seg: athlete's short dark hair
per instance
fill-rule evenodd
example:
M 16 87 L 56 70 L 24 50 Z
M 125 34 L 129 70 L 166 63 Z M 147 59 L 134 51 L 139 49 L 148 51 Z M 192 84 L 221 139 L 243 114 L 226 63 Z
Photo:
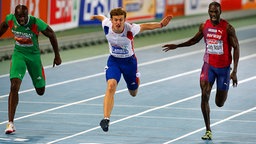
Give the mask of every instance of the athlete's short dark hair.
M 120 8 L 115 8 L 110 11 L 110 17 L 112 18 L 114 16 L 124 15 L 124 18 L 126 18 L 126 11 L 119 7 Z
M 219 7 L 221 11 L 221 7 L 220 3 L 219 3 L 215 1 L 214 1 L 209 4 L 209 8 L 213 5 Z

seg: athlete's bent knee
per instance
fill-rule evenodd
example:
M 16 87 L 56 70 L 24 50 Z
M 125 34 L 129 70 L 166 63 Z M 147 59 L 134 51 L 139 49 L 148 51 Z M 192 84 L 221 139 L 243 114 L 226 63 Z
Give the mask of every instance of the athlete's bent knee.
M 136 97 L 137 94 L 135 93 L 130 93 L 130 94 L 132 97 Z
M 219 107 L 223 107 L 224 105 L 224 103 L 217 103 L 216 101 L 216 105 Z
M 108 83 L 107 90 L 111 92 L 114 92 L 116 90 L 117 84 L 116 80 L 109 80 Z
M 227 98 L 227 91 L 222 91 L 218 90 L 216 95 L 215 104 L 219 107 L 223 107 L 225 102 Z
M 137 91 L 137 89 L 135 90 L 129 90 L 129 92 L 132 97 L 136 97 L 138 89 Z
M 42 96 L 43 95 L 45 91 L 45 87 L 41 88 L 36 88 L 36 91 L 39 96 Z

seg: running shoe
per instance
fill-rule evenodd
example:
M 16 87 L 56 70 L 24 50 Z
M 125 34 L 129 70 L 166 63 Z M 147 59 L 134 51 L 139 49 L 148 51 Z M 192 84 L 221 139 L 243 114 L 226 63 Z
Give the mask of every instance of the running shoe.
M 5 134 L 11 134 L 15 132 L 16 130 L 13 123 L 12 122 L 8 122 L 6 126 Z
M 204 136 L 202 136 L 202 139 L 205 140 L 211 140 L 212 139 L 212 135 L 211 131 L 207 130 L 209 131 L 206 131 Z
M 103 131 L 106 132 L 108 131 L 109 125 L 110 120 L 108 119 L 102 119 L 100 123 L 100 125 Z

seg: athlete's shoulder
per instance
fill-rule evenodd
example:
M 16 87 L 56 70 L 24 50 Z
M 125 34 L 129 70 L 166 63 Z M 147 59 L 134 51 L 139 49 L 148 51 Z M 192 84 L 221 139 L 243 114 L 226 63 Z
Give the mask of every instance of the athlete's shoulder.
M 128 22 L 126 20 L 125 25 L 127 25 L 131 27 L 135 25 L 137 25 L 139 24 Z
M 230 25 L 228 21 L 224 19 L 221 19 L 220 21 L 220 25 L 219 23 L 220 27 L 223 27 L 224 29 L 229 27 Z
M 210 19 L 208 19 L 206 20 L 200 24 L 199 29 L 202 30 L 208 26 L 210 23 L 211 25 L 211 23 Z
M 221 22 L 226 23 L 227 23 L 229 22 L 225 19 L 221 19 Z
M 43 25 L 44 26 L 49 25 L 47 23 L 40 18 L 30 15 L 30 17 L 34 24 L 39 25 Z
M 15 15 L 11 13 L 7 15 L 5 16 L 7 17 L 11 17 L 15 16 Z
M 6 20 L 12 20 L 16 17 L 15 16 L 14 14 L 9 14 L 7 15 L 6 16 Z
M 204 25 L 212 25 L 212 23 L 210 19 L 207 19 L 204 23 Z
M 28 15 L 29 19 L 30 22 L 35 23 L 36 23 L 37 20 L 40 20 L 40 18 L 38 18 L 32 15 Z
M 211 21 L 212 20 L 208 19 L 206 20 L 202 23 L 201 23 L 200 27 L 205 27 L 211 25 Z
M 138 26 L 138 24 L 126 22 L 124 24 L 126 28 L 131 29 L 135 27 L 136 26 Z
M 15 19 L 16 19 L 14 15 L 15 14 L 8 14 L 5 19 L 5 23 L 6 22 L 8 26 L 12 28 L 14 24 Z
M 48 24 L 44 22 L 44 21 L 39 18 L 32 15 L 29 15 L 29 22 L 28 26 L 35 27 L 37 27 L 35 28 L 39 31 L 43 31 L 47 28 Z
M 102 21 L 102 25 L 106 26 L 110 26 L 111 24 L 111 20 L 109 18 L 105 17 Z

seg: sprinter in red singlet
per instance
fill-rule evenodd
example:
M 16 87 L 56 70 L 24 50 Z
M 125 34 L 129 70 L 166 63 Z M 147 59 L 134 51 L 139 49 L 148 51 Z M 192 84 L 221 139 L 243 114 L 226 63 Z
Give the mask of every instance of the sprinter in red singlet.
M 178 44 L 167 44 L 163 46 L 163 51 L 167 52 L 167 51 L 175 49 L 179 47 L 185 47 L 193 45 L 199 42 L 203 37 L 205 42 L 205 49 L 204 62 L 201 73 L 200 77 L 201 97 L 201 108 L 205 123 L 206 129 L 205 135 L 201 137 L 204 140 L 212 140 L 212 134 L 210 126 L 210 114 L 209 99 L 212 87 L 216 79 L 217 85 L 217 90 L 216 95 L 215 102 L 218 107 L 222 107 L 226 101 L 229 88 L 229 82 L 232 78 L 234 88 L 237 86 L 237 70 L 240 50 L 239 49 L 239 45 L 235 30 L 226 20 L 220 18 L 221 12 L 221 5 L 217 2 L 213 2 L 209 4 L 208 14 L 210 18 L 200 25 L 199 30 L 194 37 L 185 42 Z M 230 75 L 230 65 L 232 61 L 232 47 L 233 49 L 233 69 Z

